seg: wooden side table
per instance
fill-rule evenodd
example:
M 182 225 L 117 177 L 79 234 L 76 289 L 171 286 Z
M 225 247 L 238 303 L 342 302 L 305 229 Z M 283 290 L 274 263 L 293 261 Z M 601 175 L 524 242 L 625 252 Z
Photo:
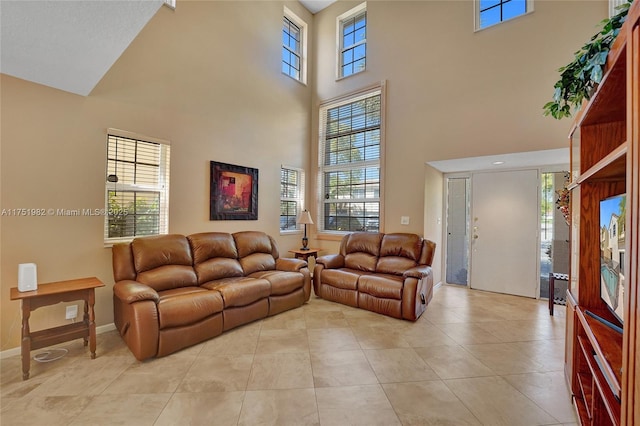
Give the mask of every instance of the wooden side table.
M 94 305 L 95 301 L 95 288 L 105 286 L 97 277 L 86 278 L 49 283 L 39 284 L 37 290 L 25 292 L 19 292 L 16 286 L 10 289 L 10 300 L 22 300 L 22 330 L 21 353 L 23 376 L 23 380 L 27 380 L 29 376 L 30 364 L 30 351 L 83 337 L 85 346 L 89 345 L 92 360 L 96 358 L 96 335 Z M 82 321 L 75 323 L 32 332 L 30 330 L 29 323 L 30 313 L 40 307 L 52 305 L 62 302 L 69 302 L 77 300 L 84 300 L 84 315 Z
M 314 257 L 312 258 L 316 259 L 320 250 L 318 249 L 312 249 L 304 250 L 298 249 L 296 250 L 289 250 L 290 253 L 293 253 L 295 258 L 300 259 L 306 260 L 307 262 L 309 257 Z

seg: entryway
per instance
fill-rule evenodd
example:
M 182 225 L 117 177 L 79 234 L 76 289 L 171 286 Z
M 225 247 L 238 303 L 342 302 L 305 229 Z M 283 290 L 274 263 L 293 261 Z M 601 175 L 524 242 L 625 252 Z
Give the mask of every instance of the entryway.
M 544 172 L 538 168 L 524 170 L 496 171 L 480 171 L 445 175 L 445 229 L 446 235 L 445 282 L 493 292 L 505 293 L 535 298 L 549 296 L 549 272 L 564 273 L 568 271 L 568 229 L 561 211 L 557 207 L 557 191 L 563 188 L 565 183 L 565 172 Z M 556 286 L 556 294 L 563 294 L 563 282 Z

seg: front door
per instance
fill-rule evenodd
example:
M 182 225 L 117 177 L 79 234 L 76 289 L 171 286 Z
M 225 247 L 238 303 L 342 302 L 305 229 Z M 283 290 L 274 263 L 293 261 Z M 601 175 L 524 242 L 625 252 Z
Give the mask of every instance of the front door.
M 539 179 L 538 170 L 519 170 L 515 171 L 481 172 L 472 174 L 471 251 L 470 288 L 535 298 L 538 286 L 538 218 L 540 212 L 538 186 Z

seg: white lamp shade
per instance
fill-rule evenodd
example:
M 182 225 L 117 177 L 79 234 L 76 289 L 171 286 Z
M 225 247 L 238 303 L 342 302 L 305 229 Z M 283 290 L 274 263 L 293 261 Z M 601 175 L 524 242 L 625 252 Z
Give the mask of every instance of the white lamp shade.
M 309 212 L 307 210 L 303 210 L 299 215 L 297 219 L 297 223 L 300 224 L 312 224 L 314 223 L 311 217 Z

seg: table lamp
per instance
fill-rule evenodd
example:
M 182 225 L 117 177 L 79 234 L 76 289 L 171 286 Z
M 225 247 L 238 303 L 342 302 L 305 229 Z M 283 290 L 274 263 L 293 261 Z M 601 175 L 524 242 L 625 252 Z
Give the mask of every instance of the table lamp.
M 308 246 L 307 229 L 307 224 L 313 224 L 313 222 L 309 212 L 305 208 L 299 215 L 296 222 L 298 224 L 304 224 L 304 235 L 302 239 L 302 246 L 301 250 L 309 250 Z

